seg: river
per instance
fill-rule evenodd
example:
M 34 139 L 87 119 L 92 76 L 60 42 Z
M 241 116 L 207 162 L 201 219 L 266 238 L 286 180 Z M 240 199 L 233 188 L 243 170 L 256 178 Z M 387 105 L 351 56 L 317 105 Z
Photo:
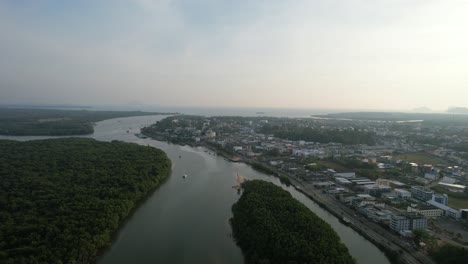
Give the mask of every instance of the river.
M 293 188 L 284 186 L 275 178 L 256 171 L 242 163 L 232 163 L 204 148 L 195 148 L 170 144 L 150 139 L 137 138 L 134 134 L 139 133 L 140 127 L 154 123 L 165 116 L 146 116 L 105 120 L 96 124 L 95 133 L 89 137 L 104 141 L 118 140 L 156 147 L 164 150 L 173 162 L 172 176 L 154 192 L 136 211 L 120 230 L 113 244 L 100 258 L 98 262 L 102 264 L 113 263 L 244 263 L 241 251 L 236 245 L 231 236 L 231 231 L 228 220 L 232 216 L 231 207 L 237 200 L 239 196 L 232 186 L 236 184 L 235 180 L 237 173 L 249 179 L 260 179 L 272 182 L 289 191 L 293 196 L 304 204 L 333 227 L 358 263 L 369 264 L 379 263 L 388 264 L 388 260 L 380 250 L 352 229 L 344 225 L 332 215 Z M 0 136 L 0 139 L 29 140 L 49 137 L 22 137 Z M 185 174 L 189 175 L 185 180 L 181 177 Z

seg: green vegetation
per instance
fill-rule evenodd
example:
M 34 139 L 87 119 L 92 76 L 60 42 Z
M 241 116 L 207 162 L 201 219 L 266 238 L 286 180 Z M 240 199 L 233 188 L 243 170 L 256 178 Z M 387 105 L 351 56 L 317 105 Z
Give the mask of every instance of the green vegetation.
M 414 236 L 413 239 L 418 246 L 420 242 L 424 242 L 425 244 L 429 246 L 429 248 L 433 248 L 437 243 L 437 242 L 436 238 L 429 233 L 426 229 L 422 228 L 413 230 L 413 231 Z
M 338 172 L 344 172 L 349 171 L 349 169 L 336 162 L 329 160 L 320 160 L 316 162 L 320 167 L 324 168 L 328 168 L 333 169 Z
M 120 225 L 138 204 L 160 185 L 170 174 L 171 162 L 161 150 L 117 141 L 109 142 L 99 142 L 92 139 L 74 138 L 21 142 L 0 140 L 0 263 L 92 263 L 99 251 L 110 245 L 112 236 Z
M 451 245 L 447 244 L 439 248 L 434 249 L 430 251 L 430 254 L 435 261 L 439 264 L 441 264 L 468 263 L 468 250 L 465 248 L 460 247 Z
M 397 155 L 393 157 L 393 159 L 398 160 L 400 159 L 405 161 L 417 163 L 422 165 L 425 164 L 430 164 L 434 165 L 439 164 L 445 164 L 445 162 L 429 154 L 422 152 L 419 152 L 415 153 L 409 153 Z
M 277 174 L 276 170 L 267 165 L 264 164 L 259 162 L 255 162 L 251 161 L 253 162 L 248 162 L 249 165 L 254 169 L 260 172 L 261 172 L 272 175 L 276 176 Z
M 276 125 L 264 125 L 260 130 L 261 133 L 268 134 L 272 134 L 276 137 L 289 140 L 303 140 L 311 142 L 327 143 L 331 142 L 347 144 L 360 144 L 375 145 L 376 143 L 375 133 L 355 130 L 326 129 L 322 129 L 306 127 L 302 127 L 293 125 L 284 125 L 280 126 Z
M 247 263 L 355 263 L 345 246 L 341 243 L 337 234 L 330 226 L 284 190 L 274 184 L 258 180 L 254 180 L 243 183 L 244 192 L 238 202 L 232 206 L 233 216 L 231 223 L 234 237 L 243 251 Z
M 291 182 L 288 176 L 282 175 L 279 174 L 276 170 L 276 169 L 269 166 L 260 162 L 250 161 L 251 162 L 247 162 L 253 169 L 266 174 L 272 175 L 278 177 L 281 183 L 287 185 L 285 186 L 290 186 L 291 184 Z
M 305 169 L 307 170 L 316 172 L 325 170 L 327 168 L 321 165 L 317 162 L 314 162 L 314 164 L 309 164 L 305 165 Z
M 149 115 L 154 115 L 159 113 L 152 113 L 136 111 L 98 111 L 76 110 L 35 109 L 9 108 L 0 109 L 0 135 L 13 135 L 17 136 L 32 135 L 45 135 L 49 136 L 70 135 L 75 135 L 92 134 L 94 131 L 92 123 L 112 118 Z

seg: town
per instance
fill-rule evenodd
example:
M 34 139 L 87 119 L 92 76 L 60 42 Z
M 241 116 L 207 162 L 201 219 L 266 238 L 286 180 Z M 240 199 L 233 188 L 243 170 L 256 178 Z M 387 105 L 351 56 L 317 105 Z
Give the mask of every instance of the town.
M 286 184 L 292 185 L 382 248 L 409 260 L 410 256 L 423 263 L 434 263 L 426 256 L 428 248 L 445 244 L 468 247 L 468 177 L 466 173 L 468 167 L 467 126 L 459 123 L 449 125 L 421 120 L 386 121 L 337 119 L 316 117 L 301 118 L 247 117 L 211 117 L 176 115 L 164 119 L 151 126 L 141 129 L 144 135 L 174 143 L 208 147 L 231 161 L 248 163 L 255 169 L 277 176 Z

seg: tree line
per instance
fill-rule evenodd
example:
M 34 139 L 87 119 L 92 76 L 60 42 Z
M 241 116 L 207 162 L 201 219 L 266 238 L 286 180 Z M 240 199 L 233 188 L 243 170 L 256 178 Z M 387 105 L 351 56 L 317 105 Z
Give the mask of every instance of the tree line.
M 154 113 L 135 111 L 99 111 L 77 110 L 40 109 L 18 108 L 0 108 L 0 135 L 15 135 L 19 136 L 30 135 L 45 135 L 49 136 L 70 135 L 75 135 L 92 134 L 94 131 L 92 123 L 112 118 L 136 116 L 161 114 L 163 113 Z
M 283 139 L 297 141 L 302 140 L 312 142 L 327 143 L 332 142 L 346 144 L 346 145 L 359 144 L 376 145 L 376 137 L 375 133 L 356 130 L 325 129 L 314 128 L 310 127 L 286 126 L 264 125 L 259 131 L 260 133 L 267 134 L 272 134 L 276 137 Z
M 161 150 L 150 147 L 116 141 L 110 142 L 99 142 L 92 139 L 74 138 L 22 142 L 0 140 L 0 263 L 92 263 L 99 251 L 110 245 L 112 236 L 123 221 L 135 207 L 169 176 L 171 168 L 171 162 Z

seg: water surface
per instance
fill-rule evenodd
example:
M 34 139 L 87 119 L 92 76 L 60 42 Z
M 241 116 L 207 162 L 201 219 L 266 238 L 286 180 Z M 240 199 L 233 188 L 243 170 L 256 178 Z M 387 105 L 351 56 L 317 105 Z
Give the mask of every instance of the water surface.
M 281 184 L 278 179 L 260 173 L 241 163 L 232 163 L 206 149 L 175 145 L 148 139 L 141 139 L 134 136 L 143 127 L 165 117 L 161 116 L 143 116 L 107 120 L 97 123 L 94 135 L 86 136 L 104 141 L 119 140 L 157 147 L 165 151 L 174 164 L 171 177 L 140 206 L 119 232 L 113 244 L 98 261 L 103 264 L 129 263 L 244 263 L 241 251 L 236 245 L 231 236 L 231 231 L 228 220 L 232 216 L 231 207 L 237 200 L 239 196 L 232 186 L 236 184 L 235 180 L 237 173 L 249 179 L 260 179 L 272 182 L 281 186 L 332 226 L 349 249 L 352 256 L 360 263 L 370 264 L 379 263 L 390 263 L 381 251 L 352 229 L 342 224 L 333 216 L 302 194 Z M 16 137 L 0 136 L 0 139 L 30 140 L 48 137 Z M 182 174 L 188 174 L 187 180 L 182 178 Z

